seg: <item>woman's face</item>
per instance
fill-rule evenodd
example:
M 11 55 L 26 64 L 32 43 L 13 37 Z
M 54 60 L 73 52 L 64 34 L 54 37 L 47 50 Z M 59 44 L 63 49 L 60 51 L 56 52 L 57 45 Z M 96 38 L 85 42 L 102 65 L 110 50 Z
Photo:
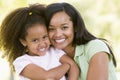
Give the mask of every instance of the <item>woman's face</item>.
M 73 39 L 74 37 L 74 33 L 73 24 L 69 16 L 64 12 L 59 12 L 55 13 L 51 19 L 49 26 L 49 34 L 50 40 L 53 46 L 59 49 L 65 49 L 72 46 Z

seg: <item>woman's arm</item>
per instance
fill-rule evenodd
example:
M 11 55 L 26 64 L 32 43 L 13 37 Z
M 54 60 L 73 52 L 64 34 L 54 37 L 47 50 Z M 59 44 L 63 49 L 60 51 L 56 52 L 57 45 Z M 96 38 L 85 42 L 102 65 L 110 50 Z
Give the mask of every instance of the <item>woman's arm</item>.
M 100 53 L 96 53 L 92 58 L 90 61 L 89 66 L 87 77 L 87 80 L 108 80 L 108 66 L 109 58 L 107 53 L 103 52 L 98 52 Z
M 29 78 L 33 80 L 45 80 L 49 79 L 58 80 L 65 75 L 65 73 L 69 70 L 70 66 L 69 64 L 63 64 L 55 68 L 51 69 L 47 71 L 40 67 L 34 64 L 29 64 L 29 65 L 25 67 L 25 69 L 21 72 L 21 76 L 22 75 Z
M 75 62 L 69 57 L 67 55 L 63 55 L 60 60 L 61 63 L 66 63 L 70 64 L 70 68 L 68 74 L 68 80 L 78 80 L 79 76 L 79 72 L 80 74 L 79 69 L 79 68 Z

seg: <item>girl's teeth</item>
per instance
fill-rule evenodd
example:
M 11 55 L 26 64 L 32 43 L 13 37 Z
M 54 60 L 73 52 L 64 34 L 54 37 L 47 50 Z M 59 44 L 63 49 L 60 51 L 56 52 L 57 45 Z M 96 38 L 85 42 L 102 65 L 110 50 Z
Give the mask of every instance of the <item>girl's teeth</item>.
M 54 40 L 58 43 L 60 43 L 65 41 L 65 39 L 62 39 L 58 40 Z
M 46 48 L 42 48 L 41 50 L 40 48 L 40 51 L 44 51 L 45 49 Z

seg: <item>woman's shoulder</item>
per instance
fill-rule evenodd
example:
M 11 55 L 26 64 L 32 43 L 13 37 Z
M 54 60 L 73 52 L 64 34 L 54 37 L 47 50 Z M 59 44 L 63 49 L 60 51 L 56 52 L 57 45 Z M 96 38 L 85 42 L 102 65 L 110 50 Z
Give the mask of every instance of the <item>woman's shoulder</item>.
M 92 40 L 86 43 L 87 44 L 78 45 L 76 46 L 80 48 L 85 47 L 83 48 L 95 47 L 93 48 L 97 47 L 108 46 L 104 43 L 106 42 L 102 42 L 104 41 L 97 39 L 93 39 L 95 40 Z
M 88 45 L 95 44 L 104 44 L 106 43 L 99 39 L 95 39 L 90 41 L 86 44 Z
M 96 40 L 92 40 L 85 44 L 84 46 L 87 47 L 95 47 L 93 48 L 97 47 L 95 48 L 100 47 L 107 47 L 106 43 L 103 41 L 99 39 L 94 39 Z
M 89 50 L 93 50 L 91 51 L 96 50 L 104 50 L 102 51 L 106 50 L 109 51 L 108 47 L 104 41 L 97 39 L 93 40 L 92 40 L 88 42 L 88 43 L 84 45 L 85 49 Z

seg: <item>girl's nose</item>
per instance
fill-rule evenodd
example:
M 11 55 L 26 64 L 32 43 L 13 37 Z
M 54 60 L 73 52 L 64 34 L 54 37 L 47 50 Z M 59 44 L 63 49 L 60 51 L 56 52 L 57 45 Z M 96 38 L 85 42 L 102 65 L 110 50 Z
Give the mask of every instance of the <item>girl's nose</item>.
M 46 45 L 45 41 L 41 41 L 43 40 L 40 41 L 38 46 L 41 47 L 45 47 Z

